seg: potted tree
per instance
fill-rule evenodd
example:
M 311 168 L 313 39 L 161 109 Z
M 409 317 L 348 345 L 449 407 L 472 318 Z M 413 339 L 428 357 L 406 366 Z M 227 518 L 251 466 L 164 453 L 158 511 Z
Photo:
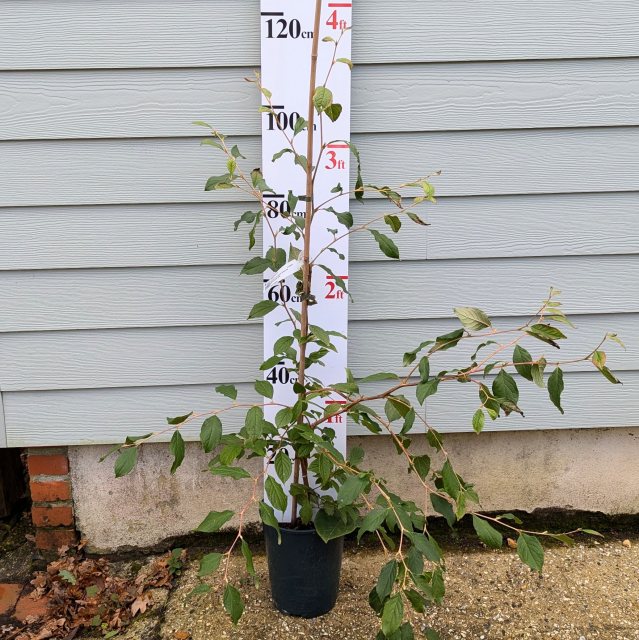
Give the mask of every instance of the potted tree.
M 234 518 L 236 534 L 225 554 L 212 553 L 203 557 L 200 576 L 224 568 L 223 606 L 236 624 L 244 609 L 241 595 L 228 574 L 229 560 L 236 551 L 244 556 L 248 573 L 254 574 L 252 554 L 245 536 L 249 509 L 257 504 L 264 529 L 274 603 L 282 612 L 311 617 L 330 611 L 337 597 L 343 538 L 349 534 L 376 536 L 389 557 L 368 600 L 381 619 L 380 639 L 411 639 L 414 633 L 403 617 L 406 606 L 422 612 L 427 603 L 444 597 L 444 561 L 440 547 L 427 529 L 427 506 L 403 499 L 382 476 L 364 465 L 364 451 L 355 447 L 346 457 L 334 445 L 333 419 L 342 415 L 371 432 L 390 436 L 412 479 L 423 487 L 431 510 L 443 516 L 450 525 L 469 513 L 478 536 L 488 547 L 501 547 L 504 529 L 517 537 L 518 556 L 536 572 L 543 568 L 543 549 L 537 536 L 521 528 L 521 522 L 511 514 L 494 517 L 480 512 L 477 491 L 455 471 L 438 430 L 425 419 L 420 407 L 444 385 L 462 384 L 460 390 L 475 389 L 478 404 L 469 421 L 479 434 L 487 421 L 522 413 L 517 379 L 546 389 L 550 400 L 562 414 L 563 366 L 589 360 L 612 384 L 620 382 L 606 366 L 603 342 L 620 340 L 608 333 L 596 347 L 579 359 L 564 361 L 531 354 L 521 343 L 524 338 L 536 340 L 542 349 L 555 349 L 566 336 L 558 325 L 569 324 L 554 289 L 527 322 L 515 327 L 495 327 L 485 312 L 473 306 L 453 309 L 461 326 L 448 334 L 426 339 L 403 356 L 404 373 L 379 372 L 357 381 L 348 370 L 346 382 L 323 385 L 314 374 L 342 336 L 310 322 L 314 299 L 310 288 L 314 272 L 327 268 L 321 259 L 339 239 L 357 233 L 370 233 L 384 256 L 398 260 L 400 252 L 391 237 L 377 228 L 382 220 L 394 234 L 406 223 L 426 225 L 416 210 L 420 205 L 436 203 L 432 176 L 413 179 L 395 188 L 364 183 L 358 149 L 345 140 L 357 163 L 357 181 L 349 194 L 358 202 L 371 195 L 388 200 L 389 212 L 356 225 L 350 212 L 334 210 L 331 198 L 319 203 L 314 195 L 315 171 L 330 141 L 316 146 L 311 132 L 315 123 L 340 118 L 341 107 L 325 83 L 316 86 L 315 72 L 320 32 L 314 31 L 308 114 L 298 119 L 291 135 L 282 130 L 283 149 L 273 157 L 273 163 L 289 155 L 306 178 L 305 194 L 288 194 L 289 211 L 284 227 L 264 226 L 272 241 L 269 251 L 246 262 L 241 273 L 251 275 L 294 273 L 299 301 L 293 304 L 282 297 L 257 301 L 247 317 L 260 319 L 280 307 L 286 310 L 289 333 L 275 343 L 273 353 L 261 366 L 262 372 L 281 361 L 297 378 L 295 403 L 277 404 L 271 382 L 260 378 L 254 384 L 261 401 L 238 401 L 236 387 L 222 384 L 215 389 L 230 401 L 227 406 L 204 413 L 191 413 L 168 419 L 168 429 L 128 439 L 116 449 L 115 474 L 122 477 L 134 468 L 141 445 L 171 430 L 172 473 L 182 464 L 186 452 L 181 427 L 201 420 L 200 445 L 210 457 L 209 473 L 252 483 L 251 497 L 235 511 L 209 512 L 197 531 L 218 532 Z M 205 143 L 217 149 L 225 160 L 226 172 L 208 179 L 205 190 L 237 189 L 251 196 L 258 205 L 235 222 L 235 229 L 248 224 L 249 248 L 253 248 L 258 227 L 268 221 L 270 188 L 259 169 L 245 170 L 241 150 L 213 127 L 199 122 L 211 131 Z M 318 253 L 310 253 L 314 217 L 321 211 L 334 214 L 333 237 Z M 454 369 L 438 370 L 439 354 L 473 342 L 473 353 Z M 223 433 L 223 419 L 230 411 L 245 411 L 245 424 L 238 433 Z M 252 79 L 268 104 L 260 110 L 275 115 L 270 92 L 257 76 Z M 262 469 L 253 476 L 241 462 L 255 457 L 263 459 Z M 426 440 L 434 456 L 413 453 L 412 443 Z M 284 235 L 294 239 L 288 254 L 277 243 Z M 349 296 L 345 280 L 332 273 L 336 286 Z M 275 420 L 265 420 L 264 408 L 276 407 Z M 367 391 L 368 385 L 386 382 L 384 391 Z M 337 394 L 342 402 L 324 405 L 321 401 Z M 275 515 L 288 509 L 292 515 L 286 522 Z M 304 202 L 304 216 L 293 214 L 299 202 Z M 333 65 L 351 62 L 333 55 Z M 332 192 L 342 196 L 344 189 L 336 184 Z M 306 138 L 304 155 L 296 143 Z M 543 534 L 564 541 L 565 534 Z M 340 41 L 324 43 L 337 49 Z

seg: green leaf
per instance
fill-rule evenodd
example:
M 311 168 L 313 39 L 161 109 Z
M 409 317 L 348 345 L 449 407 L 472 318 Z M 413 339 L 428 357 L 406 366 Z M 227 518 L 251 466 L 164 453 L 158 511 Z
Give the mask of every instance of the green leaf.
M 66 582 L 67 582 L 72 585 L 76 585 L 77 584 L 77 580 L 76 578 L 70 571 L 66 570 L 62 570 L 57 574 Z
M 421 533 L 415 532 L 408 534 L 410 539 L 419 552 L 423 555 L 430 561 L 434 563 L 439 563 L 442 558 L 441 551 L 433 539 Z
M 532 365 L 531 371 L 532 379 L 538 387 L 543 388 L 545 387 L 544 378 L 544 372 L 546 365 L 546 361 L 544 358 L 540 358 L 536 364 Z
M 259 169 L 254 169 L 251 173 L 251 178 L 253 187 L 261 192 L 269 192 L 274 193 L 273 191 L 264 180 L 262 173 Z
M 402 597 L 399 593 L 393 596 L 385 603 L 382 615 L 382 631 L 387 638 L 397 631 L 401 625 L 404 613 L 404 607 Z
M 209 553 L 202 557 L 199 568 L 198 576 L 203 577 L 207 576 L 217 571 L 220 565 L 223 555 L 220 553 Z
M 200 440 L 205 453 L 209 453 L 220 444 L 223 430 L 221 421 L 218 416 L 209 416 L 203 423 L 200 432 Z
M 284 155 L 288 153 L 294 153 L 292 149 L 288 148 L 284 148 L 272 155 L 272 162 L 275 162 L 279 159 Z
M 257 393 L 266 398 L 272 399 L 274 394 L 274 390 L 273 386 L 269 381 L 263 380 L 256 381 L 254 386 Z
M 453 309 L 455 314 L 459 319 L 464 327 L 470 331 L 480 331 L 491 326 L 491 322 L 487 315 L 480 309 L 472 307 L 458 307 Z
M 290 477 L 292 472 L 292 462 L 288 454 L 284 450 L 280 450 L 276 456 L 274 462 L 275 469 L 277 474 L 281 481 L 285 483 Z
M 474 413 L 472 420 L 473 429 L 477 434 L 481 433 L 484 428 L 485 424 L 485 416 L 481 408 Z
M 248 573 L 255 578 L 256 576 L 256 572 L 254 567 L 253 556 L 249 546 L 246 541 L 242 538 L 241 547 L 241 551 L 246 563 L 246 568 Z
M 401 228 L 401 221 L 398 216 L 388 214 L 384 216 L 384 221 L 391 229 L 395 233 L 399 232 Z
M 347 58 L 343 57 L 336 59 L 336 62 L 342 63 L 347 65 L 352 71 L 353 68 L 353 64 L 351 60 Z
M 230 174 L 226 174 L 221 176 L 213 176 L 208 179 L 205 185 L 205 191 L 223 190 L 228 189 L 232 189 L 234 186 L 232 182 L 233 178 Z
M 233 385 L 218 385 L 215 389 L 216 392 L 229 398 L 236 401 L 237 395 L 237 388 Z
M 360 525 L 358 538 L 361 538 L 361 535 L 366 532 L 374 532 L 383 524 L 390 510 L 389 508 L 378 507 L 366 514 Z
M 520 559 L 532 569 L 541 573 L 544 562 L 544 551 L 542 545 L 536 537 L 521 532 L 517 541 L 517 551 Z
M 264 524 L 273 528 L 276 530 L 278 538 L 278 544 L 281 544 L 281 533 L 278 522 L 272 507 L 263 501 L 260 501 L 259 506 L 259 511 L 261 519 Z
M 353 227 L 354 222 L 352 214 L 349 212 L 345 212 L 337 213 L 339 212 L 334 212 L 339 222 L 347 228 L 349 229 Z
M 348 457 L 348 461 L 351 466 L 357 466 L 363 461 L 365 454 L 364 450 L 360 447 L 353 447 L 350 451 Z
M 406 214 L 412 221 L 419 225 L 424 226 L 429 226 L 429 223 L 427 223 L 421 219 L 418 215 L 413 212 L 407 210 Z
M 531 336 L 536 338 L 556 348 L 560 348 L 558 344 L 554 341 L 561 339 L 565 339 L 566 337 L 558 328 L 545 324 L 536 324 L 531 326 L 529 330 L 526 333 Z
M 266 315 L 271 312 L 279 306 L 278 303 L 270 300 L 262 300 L 254 305 L 250 313 L 249 314 L 248 319 L 260 318 Z
M 297 135 L 306 128 L 308 123 L 307 122 L 303 117 L 299 117 L 296 121 L 294 127 L 293 132 L 294 130 L 294 135 Z
M 243 613 L 244 607 L 239 591 L 229 583 L 227 583 L 223 597 L 223 602 L 224 608 L 229 615 L 234 625 L 236 625 Z
M 333 122 L 337 121 L 341 114 L 343 109 L 342 105 L 337 103 L 333 103 L 327 107 L 324 111 L 327 117 Z
M 198 585 L 187 594 L 187 598 L 207 593 L 211 591 L 211 586 L 207 584 L 203 583 Z
M 264 486 L 269 501 L 274 508 L 279 511 L 285 511 L 287 507 L 287 498 L 281 485 L 271 476 L 267 476 Z
M 445 518 L 449 526 L 452 528 L 456 521 L 456 517 L 451 504 L 447 500 L 436 494 L 431 493 L 430 497 L 433 508 Z
M 445 490 L 455 501 L 458 497 L 461 489 L 461 485 L 457 476 L 448 460 L 446 460 L 443 466 L 441 473 L 443 484 Z
M 368 481 L 364 478 L 361 478 L 357 476 L 349 476 L 343 484 L 339 488 L 337 495 L 337 501 L 342 505 L 349 505 L 356 501 L 365 489 Z
M 503 369 L 502 369 L 493 381 L 492 388 L 493 395 L 497 398 L 503 398 L 517 405 L 519 398 L 519 391 L 514 378 Z
M 175 457 L 170 472 L 172 476 L 175 473 L 182 463 L 185 455 L 185 444 L 182 436 L 179 431 L 175 431 L 171 439 L 169 447 L 170 453 Z
M 497 549 L 502 547 L 503 543 L 503 539 L 502 534 L 493 527 L 485 520 L 473 514 L 472 516 L 473 526 L 478 536 L 483 543 L 490 548 Z
M 338 513 L 330 515 L 323 509 L 320 509 L 315 516 L 315 527 L 318 534 L 324 542 L 349 534 L 356 528 L 357 522 L 355 518 L 348 516 L 344 521 Z
M 412 462 L 416 472 L 422 480 L 426 480 L 430 470 L 430 457 L 426 455 L 422 455 L 413 457 Z
M 527 350 L 517 344 L 514 349 L 513 360 L 516 371 L 524 378 L 530 381 L 533 381 L 532 366 L 533 359 L 531 355 Z
M 614 333 L 607 333 L 606 336 L 607 339 L 612 341 L 616 343 L 624 349 L 626 349 L 626 346 L 623 341 L 619 338 L 618 334 Z
M 595 530 L 589 529 L 581 529 L 581 532 L 591 535 L 592 535 L 604 538 L 602 537 L 605 537 L 599 532 Z
M 564 411 L 561 405 L 561 394 L 564 389 L 563 373 L 561 368 L 557 367 L 550 376 L 548 380 L 548 389 L 550 400 L 559 410 L 563 415 Z
M 436 338 L 436 342 L 431 351 L 433 352 L 447 350 L 455 347 L 463 337 L 464 333 L 464 329 L 459 329 L 454 331 Z
M 240 158 L 247 159 L 240 152 L 238 146 L 234 145 L 231 150 L 231 155 L 236 159 Z
M 381 570 L 376 587 L 376 591 L 381 601 L 383 601 L 391 594 L 398 572 L 398 563 L 394 560 L 390 560 Z
M 359 382 L 362 383 L 391 380 L 396 380 L 400 378 L 397 374 L 386 372 L 379 372 L 365 377 L 360 379 Z
M 387 257 L 395 259 L 400 259 L 399 250 L 395 243 L 387 236 L 373 229 L 369 229 L 370 232 L 378 243 L 380 249 Z
M 130 447 L 122 450 L 115 462 L 115 477 L 117 478 L 122 477 L 130 473 L 137 463 L 138 451 L 138 447 Z
M 313 97 L 313 103 L 318 113 L 325 111 L 333 102 L 333 94 L 328 88 L 324 87 L 316 87 Z
M 417 385 L 416 390 L 416 397 L 420 405 L 424 404 L 425 399 L 437 392 L 439 383 L 440 382 L 439 378 L 434 378 L 426 382 L 422 382 Z
M 179 425 L 183 423 L 192 415 L 193 415 L 193 412 L 189 412 L 191 413 L 185 415 L 171 418 L 167 417 L 166 419 L 168 424 L 171 425 Z
M 420 360 L 418 367 L 419 372 L 420 376 L 422 382 L 427 382 L 430 374 L 430 362 L 428 356 L 423 356 Z
M 250 478 L 251 476 L 249 472 L 242 467 L 222 465 L 216 466 L 211 465 L 209 468 L 210 473 L 215 476 L 230 477 L 237 480 L 242 479 Z
M 209 533 L 216 532 L 234 516 L 234 511 L 226 510 L 221 512 L 211 511 L 197 528 L 197 532 Z
M 271 268 L 271 262 L 265 258 L 256 256 L 245 263 L 240 273 L 242 275 L 254 275 L 264 273 L 267 269 Z

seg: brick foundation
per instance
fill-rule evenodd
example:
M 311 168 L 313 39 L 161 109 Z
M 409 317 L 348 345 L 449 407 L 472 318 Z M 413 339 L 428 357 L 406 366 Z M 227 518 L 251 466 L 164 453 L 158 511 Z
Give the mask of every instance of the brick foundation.
M 43 550 L 55 550 L 62 546 L 74 544 L 77 539 L 74 523 L 74 516 L 69 473 L 69 465 L 66 448 L 57 447 L 28 449 L 27 465 L 30 477 L 30 489 L 32 501 L 32 520 L 36 530 L 36 546 Z

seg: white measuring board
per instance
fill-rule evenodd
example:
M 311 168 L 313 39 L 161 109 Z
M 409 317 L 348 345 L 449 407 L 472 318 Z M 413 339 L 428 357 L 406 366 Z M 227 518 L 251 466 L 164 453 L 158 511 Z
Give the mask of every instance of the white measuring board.
M 262 169 L 266 183 L 275 190 L 276 196 L 268 196 L 269 216 L 264 227 L 264 254 L 274 241 L 267 225 L 277 228 L 291 224 L 280 214 L 288 211 L 287 196 L 290 189 L 295 196 L 306 195 L 306 174 L 289 153 L 273 164 L 273 154 L 289 146 L 281 128 L 292 136 L 295 122 L 300 116 L 307 120 L 312 42 L 316 0 L 261 0 L 261 84 L 272 93 L 271 103 L 277 115 L 262 113 Z M 340 42 L 336 58 L 351 58 L 351 30 L 352 3 L 322 0 L 316 87 L 326 81 L 335 48 L 332 42 L 321 42 L 326 35 Z M 350 148 L 342 142 L 335 142 L 324 149 L 315 181 L 314 197 L 316 205 L 334 197 L 329 206 L 340 212 L 349 211 L 349 196 L 330 193 L 339 182 L 346 194 L 349 189 Z M 313 274 L 312 289 L 318 303 L 309 307 L 309 322 L 326 330 L 335 330 L 347 336 L 348 298 L 328 273 L 316 267 Z M 348 64 L 338 63 L 332 69 L 326 86 L 333 92 L 334 101 L 343 107 L 342 115 L 333 123 L 324 115 L 321 126 L 317 115 L 314 132 L 315 167 L 322 143 L 350 140 L 351 74 Z M 323 357 L 324 366 L 312 365 L 307 373 L 327 384 L 346 381 L 347 341 L 336 337 L 331 340 L 338 350 Z M 346 231 L 333 213 L 319 211 L 313 220 L 311 258 L 336 237 L 328 229 L 338 230 L 338 236 Z M 298 399 L 292 388 L 296 377 L 286 369 L 289 363 L 284 362 L 265 373 L 265 378 L 274 384 L 274 401 L 291 406 Z M 291 333 L 291 322 L 282 322 L 288 316 L 283 308 L 278 308 L 264 318 L 264 357 L 273 356 L 273 345 L 278 338 Z M 348 237 L 332 245 L 337 252 L 324 251 L 319 261 L 348 283 Z M 299 311 L 300 303 L 295 295 L 296 279 L 290 274 L 283 285 L 279 283 L 265 289 L 265 297 L 276 300 L 284 294 L 290 307 Z M 346 416 L 338 416 L 326 422 L 336 433 L 334 444 L 341 452 L 346 453 Z M 307 131 L 295 136 L 295 148 L 299 154 L 306 155 Z M 285 249 L 288 254 L 292 236 L 277 237 L 277 246 Z M 266 407 L 265 418 L 272 422 L 280 407 Z M 306 203 L 301 199 L 296 206 L 297 215 L 304 216 Z M 275 512 L 281 522 L 291 518 L 289 498 L 288 513 Z M 343 401 L 338 397 L 322 400 L 326 404 Z M 264 274 L 265 282 L 274 275 L 268 271 Z M 272 464 L 267 473 L 275 474 Z

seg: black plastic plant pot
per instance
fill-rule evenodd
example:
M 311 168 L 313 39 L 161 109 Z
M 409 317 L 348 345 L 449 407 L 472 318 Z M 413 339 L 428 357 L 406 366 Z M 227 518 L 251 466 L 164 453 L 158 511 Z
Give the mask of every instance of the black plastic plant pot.
M 278 544 L 277 530 L 265 524 L 264 533 L 272 595 L 275 606 L 280 612 L 288 615 L 309 618 L 317 617 L 329 612 L 335 605 L 338 594 L 343 548 L 343 536 L 325 543 L 313 529 L 301 530 L 281 528 L 281 544 Z

